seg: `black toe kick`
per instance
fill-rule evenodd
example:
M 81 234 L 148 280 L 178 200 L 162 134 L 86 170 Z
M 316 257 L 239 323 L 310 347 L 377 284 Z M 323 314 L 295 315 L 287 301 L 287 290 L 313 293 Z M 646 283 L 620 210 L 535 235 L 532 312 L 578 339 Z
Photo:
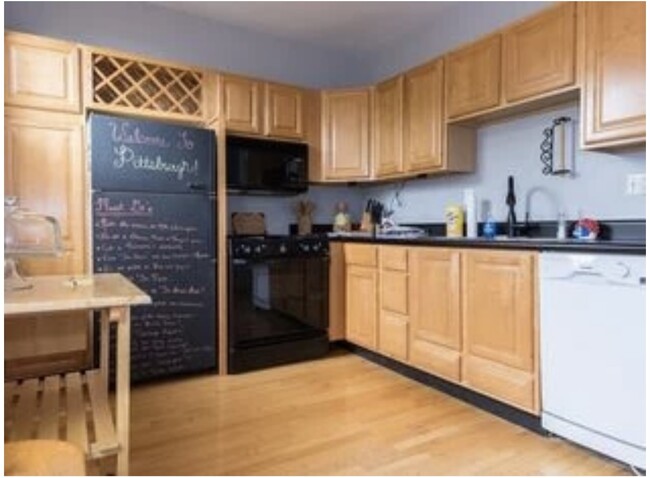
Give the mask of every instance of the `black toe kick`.
M 541 427 L 541 418 L 473 391 L 389 358 L 348 342 L 343 342 L 339 345 L 362 357 L 421 383 L 485 410 L 510 422 L 542 435 L 548 435 L 547 431 Z

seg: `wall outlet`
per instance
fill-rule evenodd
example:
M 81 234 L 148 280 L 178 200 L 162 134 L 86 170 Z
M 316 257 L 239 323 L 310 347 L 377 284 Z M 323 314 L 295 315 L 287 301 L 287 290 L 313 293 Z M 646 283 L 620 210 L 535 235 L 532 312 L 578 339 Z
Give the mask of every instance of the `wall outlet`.
M 633 174 L 627 175 L 626 192 L 627 195 L 645 195 L 646 193 L 645 172 L 640 174 Z

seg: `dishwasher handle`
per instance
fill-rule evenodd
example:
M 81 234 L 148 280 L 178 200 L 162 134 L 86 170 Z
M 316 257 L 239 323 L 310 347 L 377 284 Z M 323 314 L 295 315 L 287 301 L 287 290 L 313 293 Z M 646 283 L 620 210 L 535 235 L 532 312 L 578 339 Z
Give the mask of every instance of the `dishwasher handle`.
M 628 274 L 615 276 L 605 273 L 601 270 L 594 268 L 576 268 L 567 273 L 554 275 L 548 274 L 543 277 L 544 280 L 554 280 L 571 282 L 573 280 L 578 280 L 582 278 L 597 279 L 609 284 L 630 287 L 645 287 L 646 277 L 632 277 Z

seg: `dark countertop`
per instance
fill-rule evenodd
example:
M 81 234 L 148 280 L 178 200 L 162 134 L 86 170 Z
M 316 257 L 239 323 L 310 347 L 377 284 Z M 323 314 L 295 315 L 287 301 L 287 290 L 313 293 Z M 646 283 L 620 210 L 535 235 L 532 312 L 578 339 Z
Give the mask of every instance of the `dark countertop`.
M 572 239 L 560 240 L 552 238 L 501 238 L 489 239 L 480 237 L 476 238 L 449 238 L 442 236 L 427 236 L 411 238 L 388 237 L 381 235 L 374 238 L 369 235 L 363 236 L 330 236 L 329 241 L 380 244 L 395 244 L 411 246 L 426 246 L 499 249 L 512 250 L 529 250 L 563 252 L 577 252 L 608 253 L 645 255 L 646 249 L 645 241 L 631 240 L 580 240 Z

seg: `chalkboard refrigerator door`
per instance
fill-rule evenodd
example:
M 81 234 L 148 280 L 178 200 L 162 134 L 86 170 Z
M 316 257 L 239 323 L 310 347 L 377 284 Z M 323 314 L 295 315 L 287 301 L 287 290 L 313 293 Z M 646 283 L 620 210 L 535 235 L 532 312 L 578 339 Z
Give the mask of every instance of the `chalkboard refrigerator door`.
M 215 134 L 212 130 L 167 123 L 92 113 L 89 119 L 92 190 L 213 194 L 215 190 L 215 179 L 216 145 Z
M 158 194 L 94 191 L 92 196 L 94 268 L 95 272 L 121 272 L 149 294 L 153 301 L 152 305 L 132 308 L 131 375 L 134 382 L 173 375 L 216 369 L 216 295 L 214 231 L 214 199 L 208 196 L 179 194 Z

